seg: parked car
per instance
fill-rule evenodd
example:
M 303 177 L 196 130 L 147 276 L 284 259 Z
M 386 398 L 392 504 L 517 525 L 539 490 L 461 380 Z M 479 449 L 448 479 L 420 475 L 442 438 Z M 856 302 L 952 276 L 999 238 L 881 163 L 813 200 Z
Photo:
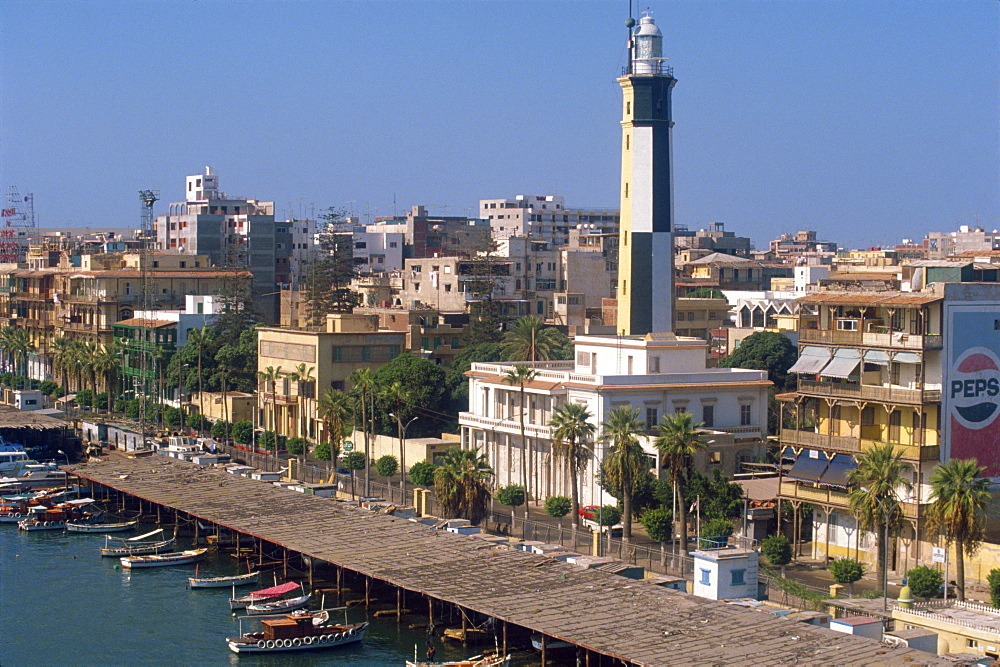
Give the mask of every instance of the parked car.
M 581 507 L 578 511 L 578 514 L 582 517 L 586 519 L 594 520 L 600 507 L 598 506 L 589 505 Z

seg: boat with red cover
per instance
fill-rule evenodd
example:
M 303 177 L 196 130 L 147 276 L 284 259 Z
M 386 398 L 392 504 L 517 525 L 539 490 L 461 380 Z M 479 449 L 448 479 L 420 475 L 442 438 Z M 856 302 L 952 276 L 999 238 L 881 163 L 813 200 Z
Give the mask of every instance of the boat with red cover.
M 286 583 L 255 591 L 238 598 L 231 598 L 229 602 L 231 610 L 236 610 L 243 609 L 252 604 L 259 604 L 276 601 L 280 599 L 287 593 L 297 590 L 301 588 L 301 584 L 296 582 L 288 582 Z

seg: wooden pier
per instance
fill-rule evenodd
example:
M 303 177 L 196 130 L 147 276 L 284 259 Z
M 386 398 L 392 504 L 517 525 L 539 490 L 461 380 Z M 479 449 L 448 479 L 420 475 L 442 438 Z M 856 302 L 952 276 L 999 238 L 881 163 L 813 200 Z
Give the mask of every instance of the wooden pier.
M 369 601 L 371 582 L 395 588 L 394 607 L 402 613 L 408 608 L 435 610 L 457 610 L 464 630 L 468 613 L 493 618 L 506 640 L 508 625 L 578 645 L 582 664 L 755 664 L 840 664 L 937 663 L 935 656 L 905 648 L 889 648 L 877 642 L 777 619 L 765 613 L 689 595 L 512 549 L 501 549 L 481 540 L 437 530 L 396 517 L 373 513 L 344 503 L 284 489 L 209 466 L 201 466 L 161 456 L 130 460 L 117 458 L 65 467 L 71 474 L 153 504 L 276 547 L 304 561 L 329 563 L 336 567 L 338 591 L 344 575 L 364 577 L 365 601 Z

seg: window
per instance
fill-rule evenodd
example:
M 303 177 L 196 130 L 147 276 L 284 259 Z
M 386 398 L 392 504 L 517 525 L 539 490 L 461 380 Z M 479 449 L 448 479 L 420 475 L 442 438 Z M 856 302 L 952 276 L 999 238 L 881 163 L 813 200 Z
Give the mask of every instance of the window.
M 660 373 L 660 358 L 655 356 L 650 358 L 649 356 L 647 365 L 649 373 Z
M 752 425 L 752 404 L 744 404 L 740 406 L 740 425 L 743 426 Z
M 896 362 L 891 362 L 889 365 L 889 385 L 899 385 L 900 367 L 902 365 Z
M 901 410 L 893 410 L 889 415 L 889 442 L 900 442 L 901 426 Z
M 576 364 L 582 366 L 589 366 L 590 362 L 590 353 L 586 352 L 577 352 L 577 359 Z
M 699 583 L 703 585 L 710 585 L 710 570 L 706 569 L 700 569 L 701 577 Z
M 646 428 L 651 430 L 651 429 L 655 428 L 658 422 L 658 408 L 646 408 Z
M 676 320 L 679 322 L 683 322 L 685 319 L 685 314 L 682 312 L 678 312 L 676 316 Z
M 625 138 L 626 140 L 626 147 L 625 145 L 626 150 L 630 150 L 630 135 L 626 134 Z
M 186 262 L 184 261 L 180 261 L 179 264 L 179 268 L 186 268 Z
M 688 312 L 687 315 L 687 320 L 690 321 L 694 321 L 695 319 L 695 313 L 693 312 Z
M 684 406 L 675 406 L 675 414 L 682 414 L 687 412 L 686 407 Z
M 429 349 L 429 340 L 427 337 L 423 337 L 422 339 L 421 337 L 421 350 L 425 350 Z
M 714 405 L 702 405 L 702 421 L 706 427 L 714 427 Z
M 451 292 L 452 285 L 450 284 L 444 284 L 445 292 Z
M 720 465 L 722 461 L 721 460 L 721 452 L 717 451 L 708 451 L 707 454 L 707 461 L 709 465 Z
M 459 349 L 460 347 L 460 339 L 457 337 L 452 337 L 451 340 L 451 348 L 454 349 Z
M 745 569 L 740 569 L 738 570 L 731 570 L 731 586 L 740 586 L 745 585 Z
M 627 358 L 627 374 L 629 375 L 633 374 L 633 356 L 629 355 Z
M 837 319 L 837 330 L 842 331 L 858 331 L 858 320 L 848 319 Z
M 875 426 L 875 406 L 867 406 L 861 410 L 861 426 Z
M 394 248 L 398 247 L 398 243 L 395 241 L 390 241 L 389 244 L 389 248 Z

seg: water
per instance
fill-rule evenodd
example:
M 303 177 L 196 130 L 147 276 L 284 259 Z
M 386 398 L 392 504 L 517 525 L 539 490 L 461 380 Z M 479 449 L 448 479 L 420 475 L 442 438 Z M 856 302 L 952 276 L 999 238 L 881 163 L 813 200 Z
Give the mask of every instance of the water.
M 103 664 L 195 665 L 214 664 L 266 665 L 400 665 L 413 658 L 414 644 L 419 644 L 423 660 L 424 629 L 408 629 L 406 624 L 425 621 L 421 618 L 367 618 L 371 623 L 364 642 L 337 649 L 257 656 L 233 654 L 224 639 L 239 634 L 239 622 L 227 607 L 232 588 L 188 590 L 186 579 L 194 573 L 195 565 L 154 568 L 132 572 L 119 566 L 117 559 L 101 557 L 98 550 L 105 542 L 102 534 L 18 531 L 15 524 L 1 524 L 0 529 L 0 664 L 6 667 Z M 199 576 L 234 574 L 238 569 L 232 557 L 213 553 L 199 566 Z M 437 660 L 455 660 L 471 656 L 475 649 L 436 640 Z M 363 606 L 350 609 L 347 620 L 357 622 L 367 619 Z M 334 620 L 343 620 L 343 612 L 330 612 Z M 327 607 L 336 607 L 336 601 L 328 598 Z M 237 588 L 241 592 L 253 590 L 254 586 Z M 262 579 L 261 588 L 272 583 Z

